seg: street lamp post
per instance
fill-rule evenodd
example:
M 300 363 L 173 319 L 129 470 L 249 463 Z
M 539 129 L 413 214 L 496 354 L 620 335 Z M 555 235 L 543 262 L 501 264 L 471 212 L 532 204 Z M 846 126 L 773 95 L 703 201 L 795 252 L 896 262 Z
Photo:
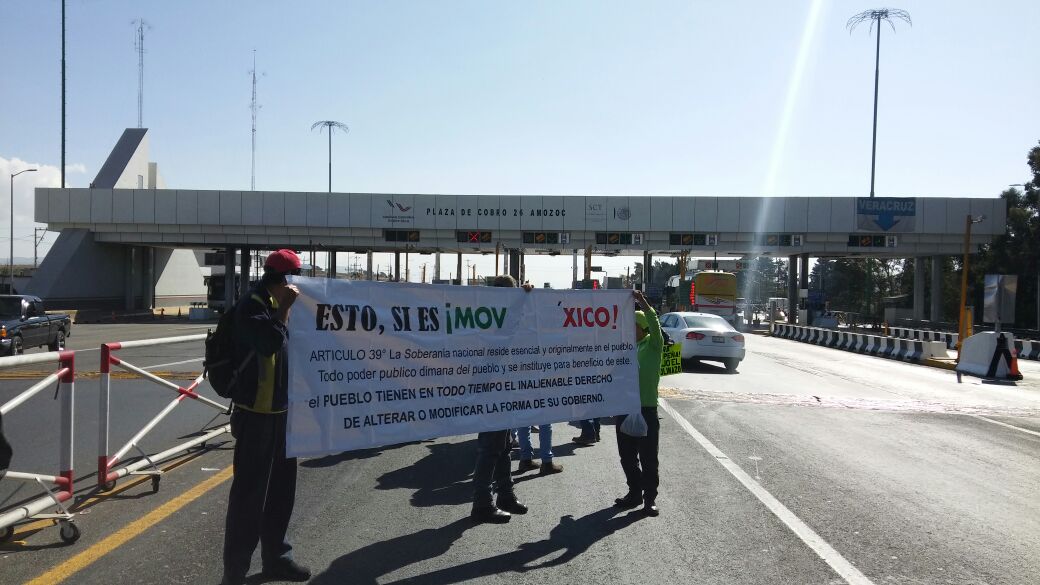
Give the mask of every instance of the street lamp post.
M 983 215 L 973 218 L 969 213 L 966 217 L 962 270 L 961 289 L 959 312 L 959 335 L 956 348 L 958 352 L 958 362 L 963 341 L 971 334 L 966 330 L 968 327 L 966 316 L 966 305 L 967 283 L 969 266 L 970 248 L 970 238 L 972 225 L 983 221 L 987 216 Z
M 13 268 L 14 264 L 13 259 L 14 225 L 13 219 L 14 217 L 14 195 L 13 186 L 15 177 L 26 172 L 35 172 L 39 169 L 26 169 L 10 175 L 10 235 L 9 258 L 9 286 L 8 293 L 12 295 L 14 291 L 13 284 Z

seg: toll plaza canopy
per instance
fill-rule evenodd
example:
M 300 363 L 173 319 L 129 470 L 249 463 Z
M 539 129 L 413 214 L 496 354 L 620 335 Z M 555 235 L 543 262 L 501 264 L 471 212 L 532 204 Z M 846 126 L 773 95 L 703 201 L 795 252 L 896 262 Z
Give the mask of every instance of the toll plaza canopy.
M 931 198 L 799 197 L 448 195 L 182 190 L 162 189 L 39 189 L 35 193 L 35 219 L 52 230 L 83 229 L 93 233 L 94 242 L 170 248 L 223 248 L 235 246 L 269 249 L 284 246 L 360 251 L 489 252 L 500 246 L 529 253 L 553 254 L 591 247 L 598 254 L 676 253 L 681 252 L 743 256 L 774 255 L 907 257 L 962 254 L 967 216 L 985 218 L 971 227 L 972 249 L 1005 232 L 1006 206 L 1000 198 Z

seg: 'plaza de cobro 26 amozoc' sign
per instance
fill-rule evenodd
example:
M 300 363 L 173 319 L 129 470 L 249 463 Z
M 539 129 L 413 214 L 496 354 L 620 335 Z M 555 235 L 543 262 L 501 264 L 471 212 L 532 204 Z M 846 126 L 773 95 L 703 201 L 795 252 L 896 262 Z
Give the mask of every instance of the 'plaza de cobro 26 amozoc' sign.
M 289 456 L 316 455 L 439 437 L 630 413 L 639 409 L 632 291 L 594 291 L 475 287 L 292 278 L 302 293 L 289 313 Z

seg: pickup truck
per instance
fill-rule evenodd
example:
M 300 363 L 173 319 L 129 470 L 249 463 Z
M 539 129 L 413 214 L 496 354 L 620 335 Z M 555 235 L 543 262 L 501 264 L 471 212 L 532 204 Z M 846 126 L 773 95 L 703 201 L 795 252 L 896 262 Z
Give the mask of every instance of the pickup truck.
M 64 350 L 66 337 L 71 334 L 71 318 L 65 314 L 47 314 L 44 310 L 43 303 L 39 297 L 24 295 L 0 295 L 0 355 L 19 355 L 26 349 L 45 345 L 51 351 Z

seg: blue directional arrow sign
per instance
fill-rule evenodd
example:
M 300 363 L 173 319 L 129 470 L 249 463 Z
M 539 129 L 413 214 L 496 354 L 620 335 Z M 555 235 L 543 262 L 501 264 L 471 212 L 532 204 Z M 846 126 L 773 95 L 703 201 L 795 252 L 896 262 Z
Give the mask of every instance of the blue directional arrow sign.
M 857 198 L 857 226 L 860 230 L 869 231 L 900 232 L 914 232 L 916 216 L 916 198 Z

